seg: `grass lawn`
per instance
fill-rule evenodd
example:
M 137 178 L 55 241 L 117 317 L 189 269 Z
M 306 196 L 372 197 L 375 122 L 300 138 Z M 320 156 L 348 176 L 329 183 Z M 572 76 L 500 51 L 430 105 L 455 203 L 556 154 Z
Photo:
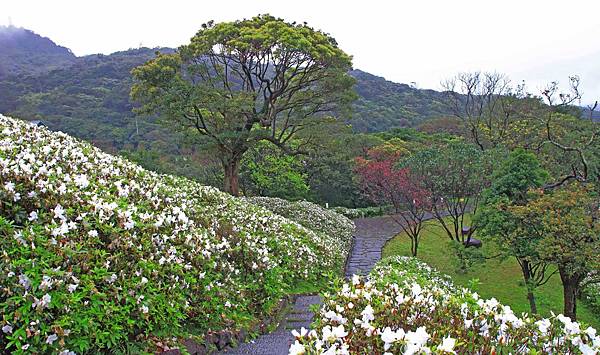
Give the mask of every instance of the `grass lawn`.
M 430 221 L 422 233 L 418 253 L 418 258 L 451 277 L 457 285 L 468 286 L 471 279 L 479 279 L 479 284 L 475 289 L 483 298 L 490 298 L 494 297 L 503 303 L 510 306 L 518 315 L 522 312 L 529 312 L 529 305 L 521 271 L 517 262 L 512 258 L 504 260 L 492 259 L 465 274 L 457 273 L 453 261 L 452 250 L 448 244 L 448 237 L 442 227 L 436 222 Z M 536 295 L 538 310 L 541 315 L 549 315 L 552 310 L 555 314 L 562 313 L 563 305 L 562 287 L 559 275 L 555 274 L 547 284 L 538 288 Z M 383 250 L 383 257 L 398 255 L 405 255 L 410 256 L 410 238 L 403 233 L 401 233 L 387 243 Z M 578 319 L 600 330 L 600 317 L 596 317 L 586 305 L 579 301 L 577 305 L 578 309 Z M 493 244 L 484 242 L 483 248 L 487 256 L 497 254 Z

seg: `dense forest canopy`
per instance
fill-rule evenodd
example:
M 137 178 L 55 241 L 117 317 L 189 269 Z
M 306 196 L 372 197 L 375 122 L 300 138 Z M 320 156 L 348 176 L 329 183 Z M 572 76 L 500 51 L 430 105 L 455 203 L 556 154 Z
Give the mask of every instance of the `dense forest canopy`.
M 146 48 L 132 49 L 107 55 L 92 55 L 76 57 L 67 49 L 28 30 L 8 26 L 0 31 L 0 112 L 30 120 L 42 120 L 50 129 L 62 131 L 91 142 L 108 152 L 123 154 L 147 167 L 160 172 L 168 172 L 191 177 L 208 184 L 220 186 L 218 169 L 211 168 L 216 161 L 216 156 L 192 148 L 188 139 L 181 134 L 158 124 L 156 119 L 136 119 L 128 94 L 132 85 L 131 70 L 155 57 L 156 52 L 173 53 L 173 48 Z M 419 90 L 403 84 L 397 84 L 359 70 L 352 70 L 349 74 L 356 79 L 355 89 L 359 96 L 353 105 L 353 114 L 342 117 L 357 132 L 380 132 L 393 128 L 414 127 L 427 120 L 445 114 L 440 93 L 430 90 Z M 308 179 L 313 181 L 317 189 L 328 195 L 324 182 L 318 182 L 314 173 L 305 173 Z M 340 175 L 332 171 L 324 172 L 323 162 L 310 161 L 305 164 L 328 174 Z M 335 170 L 349 171 L 350 166 L 336 166 Z M 325 202 L 340 204 L 339 196 Z M 332 156 L 322 156 L 331 162 Z M 38 57 L 45 60 L 33 60 Z

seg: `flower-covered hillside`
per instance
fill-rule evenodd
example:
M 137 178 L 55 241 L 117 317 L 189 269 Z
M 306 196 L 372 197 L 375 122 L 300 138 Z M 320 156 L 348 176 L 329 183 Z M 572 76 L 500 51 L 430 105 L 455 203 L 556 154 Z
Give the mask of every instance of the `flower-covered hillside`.
M 345 251 L 351 247 L 351 243 L 355 228 L 354 223 L 346 217 L 329 209 L 326 209 L 316 204 L 306 201 L 295 201 L 293 202 L 278 198 L 266 197 L 254 197 L 246 199 L 250 202 L 266 208 L 277 214 L 293 220 L 308 228 L 325 234 L 338 236 L 340 242 L 345 243 L 341 246 Z
M 509 307 L 498 303 L 495 299 L 483 300 L 475 292 L 455 287 L 448 278 L 415 258 L 401 257 L 392 257 L 381 261 L 371 273 L 368 280 L 363 280 L 356 276 L 335 294 L 326 296 L 313 331 L 294 332 L 298 340 L 290 347 L 290 354 L 430 354 L 597 354 L 600 349 L 600 339 L 595 329 L 570 320 L 562 315 L 554 316 L 549 319 L 515 315 Z
M 183 178 L 155 174 L 121 158 L 106 154 L 90 145 L 63 134 L 32 126 L 22 121 L 0 116 L 0 333 L 0 347 L 10 352 L 80 352 L 119 347 L 132 341 L 145 339 L 151 334 L 162 338 L 183 334 L 182 326 L 193 327 L 197 333 L 227 328 L 237 328 L 254 320 L 274 303 L 295 281 L 318 279 L 326 272 L 339 270 L 348 252 L 345 237 L 326 233 L 317 233 L 265 209 Z

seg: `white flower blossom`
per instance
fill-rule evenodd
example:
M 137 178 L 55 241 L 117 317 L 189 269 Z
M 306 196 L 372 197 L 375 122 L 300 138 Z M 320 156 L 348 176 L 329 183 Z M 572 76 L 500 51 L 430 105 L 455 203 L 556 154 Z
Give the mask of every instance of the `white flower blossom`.
M 56 334 L 52 334 L 47 337 L 45 342 L 48 344 L 52 345 L 54 341 L 55 341 L 59 338 L 58 337 Z

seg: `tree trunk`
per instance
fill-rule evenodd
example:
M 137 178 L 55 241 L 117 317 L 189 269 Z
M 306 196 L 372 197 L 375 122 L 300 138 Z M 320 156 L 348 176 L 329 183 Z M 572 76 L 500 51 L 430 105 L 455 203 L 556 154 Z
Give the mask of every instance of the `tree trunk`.
M 529 290 L 528 289 L 527 296 L 530 305 L 530 309 L 532 314 L 536 314 L 538 313 L 535 298 L 533 291 Z
M 559 271 L 561 279 L 563 286 L 564 308 L 563 312 L 565 316 L 570 317 L 572 321 L 576 321 L 577 303 L 577 299 L 579 288 L 580 283 L 583 278 L 576 274 L 575 275 L 571 275 L 563 269 L 564 268 L 559 267 Z
M 417 256 L 418 246 L 418 237 L 413 237 L 412 239 L 411 237 L 412 244 L 411 249 L 413 258 Z
M 533 292 L 534 288 L 531 284 L 531 266 L 528 260 L 522 260 L 518 263 L 520 264 L 527 289 L 527 298 L 530 305 L 530 309 L 532 314 L 537 314 L 537 307 L 535 299 L 535 296 Z
M 234 157 L 227 160 L 223 161 L 224 175 L 224 191 L 228 192 L 234 196 L 239 196 L 239 172 L 240 158 Z

